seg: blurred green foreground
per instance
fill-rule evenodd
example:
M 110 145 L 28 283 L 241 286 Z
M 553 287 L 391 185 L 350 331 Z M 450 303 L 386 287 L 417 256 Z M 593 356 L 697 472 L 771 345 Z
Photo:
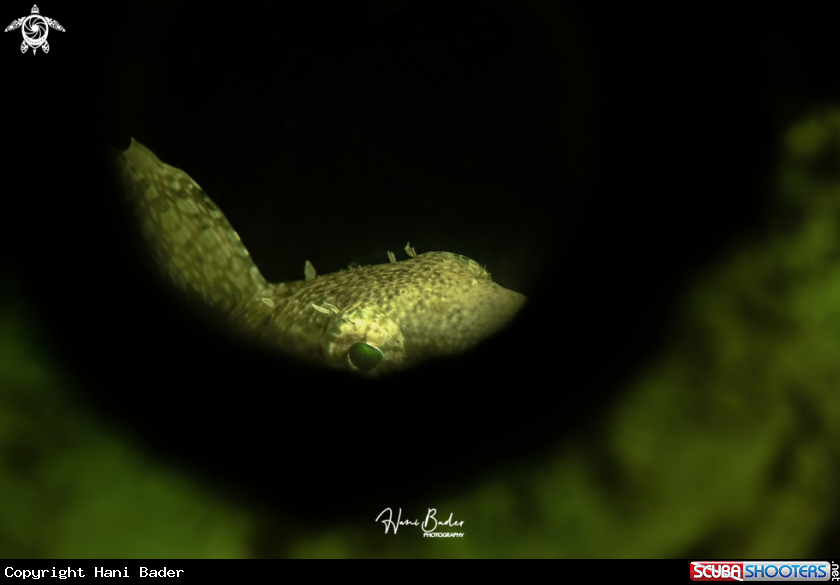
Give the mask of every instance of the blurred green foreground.
M 464 522 L 464 539 L 386 538 L 381 524 L 336 526 L 324 533 L 294 531 L 296 540 L 281 549 L 290 556 L 436 556 L 641 557 L 702 556 L 786 558 L 840 551 L 832 536 L 840 534 L 837 500 L 840 453 L 840 119 L 840 110 L 801 121 L 787 132 L 777 188 L 775 218 L 761 235 L 739 247 L 697 278 L 680 304 L 665 350 L 620 394 L 598 431 L 604 438 L 594 456 L 588 445 L 567 440 L 540 462 L 499 469 L 466 495 L 435 503 L 445 519 L 451 511 Z M 253 505 L 234 502 L 196 479 L 140 451 L 134 442 L 72 400 L 70 384 L 55 363 L 20 295 L 7 287 L 0 303 L 0 557 L 256 557 L 254 544 L 262 513 Z M 608 483 L 601 466 L 610 467 Z

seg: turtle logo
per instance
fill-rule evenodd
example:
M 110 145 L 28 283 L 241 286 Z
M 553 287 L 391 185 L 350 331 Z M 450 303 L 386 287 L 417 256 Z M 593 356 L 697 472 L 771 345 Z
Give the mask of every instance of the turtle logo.
M 13 21 L 10 25 L 5 28 L 4 33 L 22 27 L 23 42 L 20 47 L 22 53 L 25 53 L 30 46 L 33 50 L 33 56 L 39 47 L 47 54 L 49 51 L 49 45 L 47 39 L 49 27 L 65 33 L 65 30 L 57 21 L 40 15 L 37 5 L 33 5 L 30 15 Z

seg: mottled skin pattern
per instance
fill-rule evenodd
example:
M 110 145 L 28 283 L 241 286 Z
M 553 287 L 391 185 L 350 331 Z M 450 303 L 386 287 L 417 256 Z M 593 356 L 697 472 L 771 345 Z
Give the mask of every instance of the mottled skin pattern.
M 263 278 L 240 239 L 223 214 L 196 183 L 184 172 L 161 162 L 150 150 L 133 140 L 128 150 L 117 155 L 119 173 L 128 199 L 140 218 L 142 233 L 163 276 L 191 301 L 203 303 L 226 317 L 235 332 L 263 342 L 288 355 L 371 376 L 395 372 L 434 357 L 458 354 L 471 348 L 510 322 L 527 298 L 494 283 L 485 269 L 466 257 L 446 252 L 429 252 L 400 262 L 355 268 L 321 276 L 307 275 L 306 280 L 271 284 Z M 383 356 L 376 367 L 368 371 L 359 370 L 348 356 L 349 348 L 358 342 L 377 348 Z

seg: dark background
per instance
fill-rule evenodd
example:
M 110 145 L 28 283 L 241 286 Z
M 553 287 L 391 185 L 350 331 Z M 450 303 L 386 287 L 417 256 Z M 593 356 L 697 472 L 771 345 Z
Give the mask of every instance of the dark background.
M 201 4 L 150 2 L 100 12 L 73 7 L 74 27 L 50 34 L 51 53 L 21 56 L 6 46 L 7 152 L 12 153 L 2 217 L 5 265 L 19 278 L 67 363 L 103 415 L 126 422 L 160 452 L 206 474 L 245 485 L 293 515 L 305 506 L 329 516 L 385 501 L 417 499 L 432 479 L 416 471 L 431 466 L 452 478 L 452 486 L 469 485 L 491 464 L 538 457 L 543 448 L 591 424 L 638 365 L 660 348 L 670 309 L 689 276 L 761 227 L 780 129 L 802 106 L 838 98 L 831 25 L 821 19 L 780 13 L 723 14 L 697 7 L 674 12 L 593 4 L 393 2 L 286 5 L 252 3 L 215 9 Z M 511 328 L 470 355 L 372 383 L 308 368 L 234 345 L 181 307 L 152 277 L 107 172 L 108 148 L 126 148 L 132 135 L 166 162 L 187 171 L 221 206 L 269 281 L 300 279 L 307 258 L 323 274 L 357 263 L 379 263 L 410 241 L 418 252 L 448 249 L 485 263 L 498 283 L 527 294 L 532 301 Z

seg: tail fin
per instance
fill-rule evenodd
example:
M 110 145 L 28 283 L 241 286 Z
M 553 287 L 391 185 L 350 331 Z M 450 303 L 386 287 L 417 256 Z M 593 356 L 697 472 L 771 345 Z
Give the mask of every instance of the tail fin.
M 189 299 L 197 299 L 220 311 L 230 311 L 242 300 L 265 288 L 268 284 L 257 268 L 244 245 L 224 215 L 193 179 L 184 172 L 162 162 L 146 147 L 133 139 L 127 150 L 116 154 L 119 173 L 128 199 L 140 219 L 142 234 L 164 278 Z

